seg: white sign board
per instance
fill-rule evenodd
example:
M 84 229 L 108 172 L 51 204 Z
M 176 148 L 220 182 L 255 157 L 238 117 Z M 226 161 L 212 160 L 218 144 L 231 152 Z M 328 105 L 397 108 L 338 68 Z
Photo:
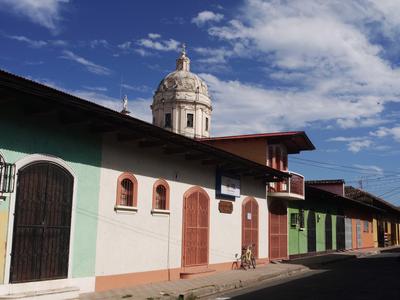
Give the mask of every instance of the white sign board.
M 226 195 L 237 197 L 240 197 L 240 180 L 238 179 L 231 178 L 229 177 L 221 176 L 221 194 Z

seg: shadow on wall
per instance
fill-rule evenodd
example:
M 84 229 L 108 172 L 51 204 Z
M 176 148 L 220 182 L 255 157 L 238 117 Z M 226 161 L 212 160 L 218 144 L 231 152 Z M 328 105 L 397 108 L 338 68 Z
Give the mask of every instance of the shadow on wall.
M 178 182 L 190 185 L 197 185 L 211 189 L 215 189 L 216 166 L 202 165 L 201 160 L 189 161 L 184 159 L 184 154 L 168 155 L 164 154 L 160 148 L 156 147 L 143 149 L 137 146 L 137 143 L 122 143 L 117 141 L 116 136 L 109 136 L 103 140 L 103 155 L 102 166 L 107 169 L 114 170 L 118 172 L 130 172 L 136 175 L 158 178 L 162 178 L 170 182 Z M 257 180 L 251 177 L 241 177 L 241 195 L 249 195 L 260 198 L 265 198 L 265 186 L 262 180 Z M 214 195 L 209 196 L 214 197 Z
M 60 122 L 57 114 L 38 117 L 30 117 L 24 114 L 24 110 L 20 108 L 23 103 L 17 102 L 19 106 L 10 104 L 1 109 L 0 114 L 0 126 L 1 130 L 0 141 L 0 148 L 17 154 L 18 160 L 21 153 L 28 155 L 37 153 L 52 155 L 69 162 L 99 167 L 101 163 L 101 136 L 89 132 L 89 130 L 83 130 L 77 126 L 63 126 Z M 10 162 L 14 163 L 15 157 L 9 157 Z

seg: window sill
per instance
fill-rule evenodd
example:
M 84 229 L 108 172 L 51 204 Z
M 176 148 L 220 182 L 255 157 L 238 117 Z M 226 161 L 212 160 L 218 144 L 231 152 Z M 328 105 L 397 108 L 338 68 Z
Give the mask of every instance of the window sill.
M 137 209 L 139 208 L 131 206 L 115 205 L 114 208 L 115 211 L 118 212 L 126 212 L 135 213 L 139 210 Z
M 170 210 L 153 209 L 152 209 L 151 212 L 152 215 L 170 215 Z

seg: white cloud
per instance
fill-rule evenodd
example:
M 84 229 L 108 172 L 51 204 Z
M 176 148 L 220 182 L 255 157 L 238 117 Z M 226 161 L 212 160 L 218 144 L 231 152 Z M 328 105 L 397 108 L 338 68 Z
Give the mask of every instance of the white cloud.
M 161 35 L 156 33 L 149 33 L 148 36 L 150 39 L 156 39 L 161 38 Z
M 213 48 L 197 47 L 193 49 L 196 53 L 197 53 L 203 57 L 197 60 L 200 64 L 204 63 L 209 64 L 226 64 L 227 62 L 227 58 L 231 57 L 233 55 L 233 51 L 230 50 L 225 48 Z
M 33 40 L 28 38 L 24 36 L 7 36 L 8 38 L 19 41 L 19 42 L 23 42 L 27 44 L 31 47 L 34 48 L 41 48 L 48 45 L 49 44 L 45 41 L 41 40 Z
M 79 56 L 68 50 L 64 50 L 63 52 L 63 56 L 60 57 L 77 63 L 82 65 L 90 72 L 99 75 L 109 75 L 111 74 L 111 70 L 103 66 L 94 63 L 84 58 Z
M 357 153 L 361 151 L 362 150 L 370 148 L 374 145 L 372 140 L 371 140 L 367 137 L 348 137 L 338 136 L 340 137 L 336 137 L 328 139 L 328 141 L 333 142 L 346 142 L 348 151 L 355 153 Z
M 370 132 L 370 135 L 376 137 L 381 138 L 385 137 L 390 136 L 395 140 L 398 142 L 400 142 L 400 126 L 396 126 L 396 127 L 389 128 L 385 127 L 380 127 L 378 130 Z
M 372 144 L 372 141 L 368 140 L 363 140 L 365 141 L 353 141 L 348 143 L 348 150 L 354 153 L 357 153 L 364 149 L 370 148 Z
M 178 50 L 180 43 L 174 39 L 162 40 L 161 41 L 148 38 L 144 38 L 137 41 L 137 44 L 142 47 L 160 51 L 174 51 Z
M 104 48 L 109 48 L 110 46 L 107 40 L 103 39 L 97 39 L 90 41 L 89 44 L 91 48 L 103 47 Z
M 258 62 L 258 67 L 266 70 L 266 80 L 274 79 L 274 87 L 268 91 L 257 86 L 237 81 L 223 81 L 210 77 L 217 92 L 216 97 L 222 100 L 222 96 L 227 96 L 229 89 L 235 87 L 243 89 L 237 92 L 246 100 L 250 94 L 252 102 L 258 103 L 257 107 L 250 106 L 243 109 L 237 101 L 237 107 L 229 110 L 240 118 L 254 124 L 252 115 L 258 115 L 259 111 L 277 111 L 278 119 L 273 114 L 266 112 L 266 117 L 258 119 L 264 127 L 273 128 L 280 127 L 293 129 L 318 121 L 335 121 L 340 128 L 373 127 L 387 122 L 382 116 L 388 102 L 400 102 L 400 70 L 384 58 L 385 52 L 381 46 L 372 42 L 375 32 L 371 32 L 371 23 L 377 24 L 374 28 L 393 38 L 398 38 L 400 31 L 400 17 L 395 13 L 400 6 L 400 1 L 357 0 L 345 2 L 333 0 L 321 1 L 275 1 L 247 0 L 241 10 L 242 14 L 222 25 L 209 27 L 209 34 L 230 45 L 231 55 L 204 55 L 205 60 L 223 62 L 232 57 L 249 57 Z M 228 123 L 217 126 L 228 128 Z M 367 147 L 367 143 L 363 142 L 361 147 Z M 233 92 L 232 97 L 236 98 Z
M 22 17 L 28 17 L 31 21 L 44 27 L 50 30 L 54 33 L 57 33 L 59 29 L 58 24 L 61 19 L 61 15 L 60 14 L 63 6 L 69 2 L 69 0 L 0 0 L 0 9 L 1 9 L 7 12 L 11 12 Z
M 353 166 L 359 169 L 362 169 L 367 171 L 371 171 L 371 173 L 375 173 L 377 175 L 383 175 L 384 173 L 384 172 L 383 168 L 379 167 L 375 165 L 366 165 L 354 164 Z
M 146 85 L 135 85 L 125 84 L 120 85 L 125 89 L 128 90 L 140 92 L 148 92 L 150 91 L 150 87 Z
M 119 44 L 117 47 L 125 51 L 129 50 L 131 46 L 132 42 L 130 41 L 126 41 L 126 42 Z
M 213 101 L 213 134 L 234 134 L 280 130 L 298 130 L 317 121 L 332 121 L 339 118 L 348 119 L 361 114 L 367 117 L 375 115 L 377 111 L 373 99 L 364 99 L 360 101 L 354 101 L 350 98 L 335 98 L 331 96 L 307 91 L 273 90 L 235 80 L 227 81 L 222 80 L 211 74 L 205 73 L 200 75 L 208 83 Z
M 199 13 L 198 14 L 196 17 L 192 18 L 191 22 L 195 24 L 200 27 L 201 26 L 208 22 L 217 22 L 221 21 L 224 17 L 224 15 L 219 13 L 215 13 L 211 11 L 203 11 Z
M 142 48 L 137 48 L 133 50 L 133 51 L 143 57 L 145 57 L 153 55 L 151 52 L 146 50 Z
M 83 88 L 87 89 L 92 91 L 105 92 L 108 90 L 106 87 L 90 86 L 83 86 Z

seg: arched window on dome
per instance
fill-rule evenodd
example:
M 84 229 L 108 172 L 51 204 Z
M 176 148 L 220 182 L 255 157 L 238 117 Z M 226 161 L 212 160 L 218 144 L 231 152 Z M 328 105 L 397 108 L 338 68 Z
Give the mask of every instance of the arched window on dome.
M 159 212 L 160 213 L 169 213 L 170 203 L 170 189 L 168 183 L 163 179 L 159 179 L 154 183 L 153 188 L 153 199 L 152 212 L 155 213 Z
M 130 173 L 126 172 L 118 176 L 117 187 L 117 194 L 116 205 L 115 209 L 127 209 L 131 208 L 133 210 L 137 210 L 137 190 L 138 186 L 137 181 L 134 175 Z

